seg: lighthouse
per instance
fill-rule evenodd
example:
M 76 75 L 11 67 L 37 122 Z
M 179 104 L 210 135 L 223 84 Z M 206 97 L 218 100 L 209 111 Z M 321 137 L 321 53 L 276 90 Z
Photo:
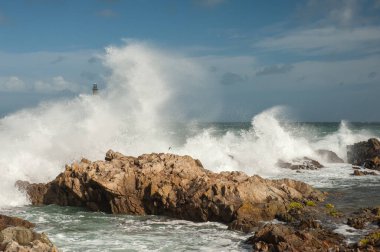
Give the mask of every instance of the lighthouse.
M 98 93 L 98 89 L 97 84 L 93 84 L 93 88 L 92 89 L 93 95 L 97 95 Z

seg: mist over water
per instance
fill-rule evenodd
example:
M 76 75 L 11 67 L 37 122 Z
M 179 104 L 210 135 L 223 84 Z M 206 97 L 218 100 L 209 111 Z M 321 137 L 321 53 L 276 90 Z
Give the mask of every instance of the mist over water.
M 199 107 L 197 99 L 205 100 L 201 108 L 210 108 L 209 113 L 218 113 L 218 103 L 216 98 L 211 99 L 215 107 L 211 106 L 204 97 L 206 88 L 204 84 L 214 82 L 197 63 L 185 57 L 156 49 L 140 43 L 130 43 L 121 47 L 108 47 L 102 58 L 105 67 L 111 71 L 106 81 L 106 89 L 101 91 L 98 96 L 82 95 L 70 100 L 44 103 L 35 108 L 23 110 L 0 119 L 0 142 L 2 146 L 0 153 L 0 172 L 3 178 L 0 187 L 0 207 L 27 204 L 25 196 L 17 191 L 13 184 L 18 180 L 27 180 L 33 182 L 46 182 L 52 179 L 62 171 L 65 164 L 79 159 L 84 156 L 92 160 L 103 159 L 105 152 L 109 149 L 136 156 L 144 153 L 157 152 L 171 152 L 200 159 L 204 166 L 212 171 L 237 170 L 265 176 L 278 174 L 279 170 L 275 165 L 278 159 L 288 160 L 305 156 L 321 160 L 314 152 L 318 149 L 326 149 L 334 151 L 341 157 L 346 158 L 346 145 L 373 137 L 375 133 L 363 130 L 353 132 L 346 122 L 342 122 L 338 130 L 318 137 L 311 128 L 286 123 L 286 107 L 275 107 L 258 114 L 253 118 L 249 129 L 230 130 L 222 134 L 216 134 L 217 129 L 213 127 L 199 129 L 191 123 L 176 123 L 186 119 L 186 115 L 193 113 L 192 109 Z M 189 108 L 188 101 L 194 98 L 194 106 Z

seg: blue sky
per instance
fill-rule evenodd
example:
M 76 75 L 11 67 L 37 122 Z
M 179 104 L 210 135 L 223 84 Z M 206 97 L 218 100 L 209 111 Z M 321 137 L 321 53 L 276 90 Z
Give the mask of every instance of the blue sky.
M 87 0 L 14 0 L 0 2 L 0 116 L 22 108 L 33 106 L 44 100 L 75 96 L 89 90 L 90 83 L 97 82 L 101 88 L 110 69 L 104 68 L 97 55 L 104 53 L 104 48 L 110 45 L 122 46 L 127 38 L 149 44 L 164 51 L 180 54 L 197 62 L 218 80 L 218 84 L 207 89 L 212 100 L 217 93 L 224 109 L 211 120 L 234 121 L 247 120 L 264 109 L 277 105 L 286 105 L 294 109 L 299 121 L 338 121 L 342 119 L 353 121 L 380 121 L 379 105 L 380 79 L 380 0 L 368 0 L 245 1 L 219 0 L 159 1 Z

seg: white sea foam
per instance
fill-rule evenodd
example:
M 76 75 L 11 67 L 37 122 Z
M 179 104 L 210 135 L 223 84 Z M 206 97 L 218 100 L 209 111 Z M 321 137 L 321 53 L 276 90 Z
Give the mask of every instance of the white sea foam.
M 64 164 L 84 156 L 91 159 L 102 159 L 106 151 L 111 148 L 129 155 L 136 155 L 152 152 L 167 152 L 169 145 L 173 147 L 172 152 L 190 155 L 201 160 L 205 167 L 213 171 L 240 170 L 250 174 L 272 175 L 280 172 L 275 164 L 278 159 L 288 160 L 302 156 L 316 158 L 314 150 L 320 148 L 333 150 L 344 158 L 346 145 L 368 138 L 371 134 L 367 132 L 352 133 L 344 121 L 338 131 L 316 140 L 310 135 L 300 136 L 283 126 L 285 107 L 275 107 L 253 117 L 251 129 L 239 132 L 230 131 L 223 135 L 215 135 L 212 129 L 205 129 L 187 138 L 184 144 L 178 145 L 172 128 L 168 128 L 164 123 L 184 119 L 179 116 L 187 113 L 181 99 L 188 96 L 208 93 L 202 91 L 205 83 L 214 83 L 196 62 L 180 55 L 161 51 L 140 43 L 131 43 L 122 47 L 109 47 L 102 59 L 105 65 L 110 71 L 110 75 L 107 79 L 107 88 L 97 96 L 82 95 L 70 100 L 45 103 L 33 109 L 26 109 L 0 119 L 0 142 L 2 146 L 0 154 L 0 170 L 2 177 L 0 188 L 0 206 L 20 205 L 27 203 L 25 196 L 17 191 L 14 186 L 16 180 L 25 180 L 36 182 L 45 182 L 55 177 L 63 168 Z

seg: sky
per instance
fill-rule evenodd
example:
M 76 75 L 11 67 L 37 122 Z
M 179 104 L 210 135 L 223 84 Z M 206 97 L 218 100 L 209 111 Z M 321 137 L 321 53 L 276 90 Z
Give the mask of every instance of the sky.
M 285 105 L 293 110 L 297 121 L 380 121 L 380 0 L 307 0 L 303 1 L 199 0 L 178 1 L 170 0 L 154 1 L 92 0 L 0 0 L 0 117 L 21 109 L 35 106 L 42 101 L 74 97 L 82 93 L 90 93 L 92 83 L 97 83 L 102 90 L 111 71 L 105 67 L 99 55 L 105 54 L 105 48 L 111 46 L 121 47 L 130 41 L 146 44 L 169 55 L 179 55 L 201 66 L 215 83 L 202 82 L 202 85 L 209 85 L 202 97 L 207 103 L 198 100 L 197 106 L 211 106 L 213 99 L 217 99 L 220 107 L 212 116 L 193 114 L 189 117 L 217 121 L 247 121 L 265 109 L 278 105 Z

